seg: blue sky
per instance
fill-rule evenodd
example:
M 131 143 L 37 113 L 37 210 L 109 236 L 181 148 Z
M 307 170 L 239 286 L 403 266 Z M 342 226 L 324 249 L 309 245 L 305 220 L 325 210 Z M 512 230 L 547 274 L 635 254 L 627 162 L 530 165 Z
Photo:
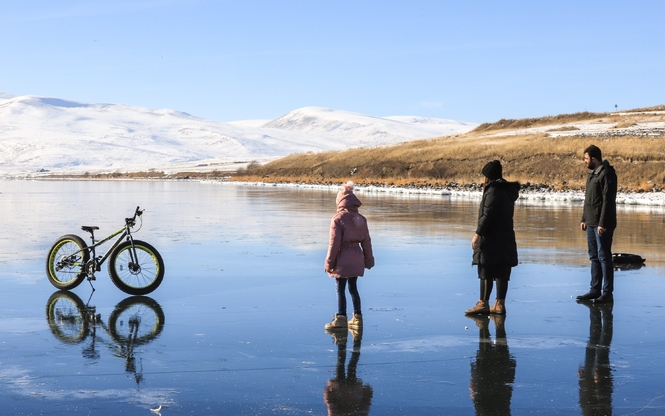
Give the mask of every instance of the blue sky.
M 378 116 L 415 115 L 480 122 L 585 111 L 607 111 L 665 104 L 665 2 L 661 1 L 375 1 L 300 1 L 126 0 L 100 1 L 3 0 L 0 4 L 0 91 L 18 95 L 30 94 L 82 101 L 138 105 L 153 108 L 170 108 L 217 121 L 274 118 L 303 106 L 321 106 Z

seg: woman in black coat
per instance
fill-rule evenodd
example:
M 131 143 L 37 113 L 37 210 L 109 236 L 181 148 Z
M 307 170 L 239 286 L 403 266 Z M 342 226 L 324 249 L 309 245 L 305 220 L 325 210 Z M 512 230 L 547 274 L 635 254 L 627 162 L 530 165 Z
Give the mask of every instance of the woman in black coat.
M 509 182 L 502 178 L 502 165 L 497 159 L 488 163 L 483 167 L 482 172 L 485 177 L 485 183 L 482 199 L 479 210 L 478 223 L 472 242 L 473 254 L 473 264 L 478 266 L 478 276 L 480 280 L 480 299 L 473 308 L 466 310 L 466 314 L 506 314 L 505 301 L 512 267 L 517 266 L 518 260 L 516 242 L 513 224 L 514 203 L 518 199 L 520 186 L 518 182 Z M 495 281 L 497 288 L 495 305 L 489 308 L 489 300 L 493 287 Z

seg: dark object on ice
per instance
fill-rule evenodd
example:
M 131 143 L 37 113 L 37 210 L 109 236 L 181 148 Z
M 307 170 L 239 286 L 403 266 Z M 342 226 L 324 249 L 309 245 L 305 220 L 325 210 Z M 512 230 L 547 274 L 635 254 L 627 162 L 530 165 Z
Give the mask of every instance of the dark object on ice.
M 645 267 L 645 263 L 615 263 L 614 266 L 614 270 L 617 271 L 637 270 L 643 268 L 641 267 Z
M 642 268 L 646 259 L 645 259 L 640 256 L 635 254 L 621 253 L 613 253 L 613 257 L 614 269 L 619 271 L 628 270 L 636 270 Z
M 644 263 L 646 259 L 645 259 L 640 256 L 635 254 L 621 253 L 613 253 L 612 257 L 613 263 L 624 264 L 629 264 Z

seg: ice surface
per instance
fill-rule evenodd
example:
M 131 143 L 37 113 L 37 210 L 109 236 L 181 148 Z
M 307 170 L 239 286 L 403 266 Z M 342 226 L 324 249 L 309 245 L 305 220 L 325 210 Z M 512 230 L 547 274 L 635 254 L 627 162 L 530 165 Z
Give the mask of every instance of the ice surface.
M 614 250 L 640 254 L 647 259 L 645 268 L 616 272 L 615 306 L 611 310 L 578 304 L 570 297 L 587 291 L 589 271 L 584 234 L 578 230 L 579 206 L 518 206 L 515 219 L 521 263 L 512 273 L 505 321 L 467 319 L 462 312 L 478 299 L 478 281 L 471 263 L 470 239 L 474 229 L 478 201 L 439 196 L 359 194 L 372 235 L 377 265 L 359 280 L 365 321 L 362 337 L 325 334 L 323 327 L 335 309 L 334 283 L 323 271 L 329 222 L 334 212 L 334 190 L 239 186 L 189 182 L 76 182 L 0 181 L 1 230 L 0 271 L 5 296 L 0 307 L 0 404 L 5 414 L 139 414 L 163 404 L 162 415 L 277 414 L 329 414 L 325 399 L 349 386 L 372 392 L 368 414 L 407 415 L 474 414 L 489 405 L 515 414 L 546 413 L 657 414 L 665 410 L 659 365 L 663 360 L 663 314 L 665 214 L 621 210 Z M 71 292 L 101 318 L 78 333 L 67 314 L 48 320 L 49 305 L 62 296 L 46 281 L 44 256 L 53 240 L 64 233 L 82 234 L 80 225 L 99 225 L 101 234 L 114 231 L 138 204 L 145 208 L 143 227 L 135 236 L 151 243 L 163 254 L 167 273 L 163 284 L 145 300 L 133 301 L 113 286 L 105 272 L 99 273 L 93 297 L 87 282 Z M 158 327 L 158 335 L 131 345 L 109 331 L 115 312 L 134 302 L 136 316 L 142 317 L 141 333 Z M 158 310 L 164 314 L 164 325 L 150 325 Z M 128 330 L 131 318 L 121 318 L 115 326 Z

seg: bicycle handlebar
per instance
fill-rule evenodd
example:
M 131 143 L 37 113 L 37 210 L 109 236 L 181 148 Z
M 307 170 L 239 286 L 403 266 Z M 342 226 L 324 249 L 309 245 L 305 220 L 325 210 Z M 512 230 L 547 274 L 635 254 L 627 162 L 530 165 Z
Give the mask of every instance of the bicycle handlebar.
M 140 208 L 138 205 L 137 207 L 133 216 L 133 217 L 125 219 L 126 223 L 127 224 L 133 226 L 135 222 L 137 216 L 140 217 L 145 210 L 140 210 Z

